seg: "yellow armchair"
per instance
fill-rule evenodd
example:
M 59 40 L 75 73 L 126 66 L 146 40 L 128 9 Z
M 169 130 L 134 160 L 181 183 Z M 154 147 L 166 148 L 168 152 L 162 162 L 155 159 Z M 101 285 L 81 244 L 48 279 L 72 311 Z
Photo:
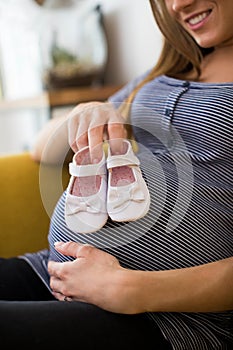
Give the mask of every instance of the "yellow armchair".
M 22 154 L 3 156 L 0 157 L 0 235 L 1 242 L 0 247 L 0 257 L 12 257 L 27 252 L 34 252 L 48 246 L 47 237 L 51 215 L 57 200 L 68 183 L 69 177 L 66 166 L 43 166 L 32 160 L 29 153 L 22 153 Z

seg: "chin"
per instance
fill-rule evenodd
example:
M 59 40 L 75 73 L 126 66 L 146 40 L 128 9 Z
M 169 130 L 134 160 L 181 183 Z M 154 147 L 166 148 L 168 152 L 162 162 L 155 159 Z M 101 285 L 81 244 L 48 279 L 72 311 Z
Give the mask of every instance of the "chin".
M 215 45 L 209 44 L 205 44 L 197 43 L 200 48 L 203 49 L 207 49 L 205 50 L 212 49 L 216 46 Z
M 194 37 L 194 39 L 198 45 L 202 48 L 207 49 L 211 48 L 216 47 L 221 44 L 222 41 L 220 37 L 217 37 L 217 35 L 204 35 L 200 36 Z
M 215 47 L 217 45 L 215 41 L 211 40 L 196 40 L 196 42 L 201 48 L 205 49 L 209 49 Z

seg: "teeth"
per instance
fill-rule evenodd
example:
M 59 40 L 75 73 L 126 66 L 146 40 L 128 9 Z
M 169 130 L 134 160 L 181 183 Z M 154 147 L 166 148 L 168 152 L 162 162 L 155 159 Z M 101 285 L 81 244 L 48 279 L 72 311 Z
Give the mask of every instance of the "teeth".
M 196 16 L 189 20 L 189 22 L 191 25 L 195 25 L 197 24 L 207 17 L 208 13 L 207 12 Z

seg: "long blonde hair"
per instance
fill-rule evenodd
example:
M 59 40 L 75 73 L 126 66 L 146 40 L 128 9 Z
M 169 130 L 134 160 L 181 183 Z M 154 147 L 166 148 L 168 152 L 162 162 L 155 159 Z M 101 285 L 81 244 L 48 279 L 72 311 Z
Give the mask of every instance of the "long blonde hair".
M 139 83 L 123 103 L 120 109 L 124 117 L 127 118 L 131 104 L 135 96 L 142 86 L 156 77 L 163 74 L 179 79 L 185 78 L 188 73 L 192 72 L 195 80 L 200 76 L 200 65 L 206 50 L 201 49 L 192 38 L 168 13 L 164 0 L 149 0 L 155 20 L 163 36 L 163 46 L 158 60 L 155 66 L 146 77 L 144 80 Z

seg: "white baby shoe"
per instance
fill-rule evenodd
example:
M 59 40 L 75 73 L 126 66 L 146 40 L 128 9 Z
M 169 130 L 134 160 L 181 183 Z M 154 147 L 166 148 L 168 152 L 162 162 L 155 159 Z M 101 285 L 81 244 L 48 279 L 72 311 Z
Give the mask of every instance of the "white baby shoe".
M 107 211 L 110 218 L 114 221 L 123 222 L 130 221 L 134 221 L 146 215 L 150 206 L 150 194 L 144 179 L 143 179 L 141 171 L 139 167 L 140 161 L 133 152 L 131 144 L 128 140 L 123 140 L 126 151 L 124 154 L 118 155 L 112 155 L 109 146 L 107 159 L 108 179 L 107 206 Z
M 106 206 L 107 183 L 106 162 L 104 151 L 101 161 L 96 164 L 87 163 L 90 162 L 89 147 L 85 147 L 74 155 L 72 163 L 69 164 L 69 172 L 71 176 L 67 189 L 65 204 L 65 220 L 68 227 L 75 233 L 89 233 L 97 231 L 104 226 L 108 218 Z

